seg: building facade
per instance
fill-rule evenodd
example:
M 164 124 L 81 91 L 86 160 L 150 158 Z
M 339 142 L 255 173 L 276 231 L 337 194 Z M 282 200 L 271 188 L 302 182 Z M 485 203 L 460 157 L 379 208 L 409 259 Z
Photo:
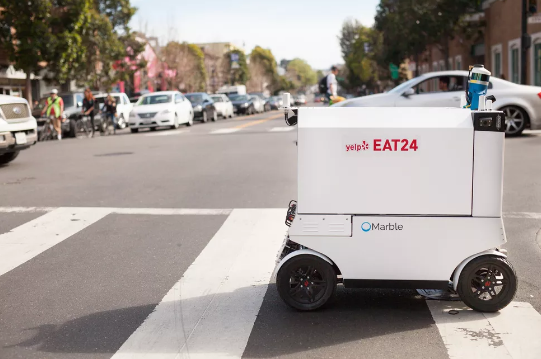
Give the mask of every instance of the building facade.
M 196 44 L 204 52 L 204 63 L 207 74 L 206 90 L 210 93 L 215 93 L 219 88 L 228 83 L 229 77 L 224 73 L 223 68 L 224 55 L 229 52 L 235 50 L 245 51 L 244 50 L 229 42 L 219 42 L 215 43 L 202 43 Z

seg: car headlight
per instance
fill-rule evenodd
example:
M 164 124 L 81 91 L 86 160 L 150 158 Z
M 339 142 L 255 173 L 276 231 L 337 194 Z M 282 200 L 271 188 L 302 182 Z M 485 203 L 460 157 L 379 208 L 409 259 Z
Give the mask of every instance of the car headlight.
M 131 112 L 130 111 L 129 117 L 132 118 L 136 118 L 137 117 L 135 113 Z
M 201 105 L 197 105 L 193 107 L 194 111 L 198 112 L 202 111 L 202 107 Z
M 242 107 L 248 107 L 249 104 L 247 103 L 245 103 L 240 106 Z
M 168 114 L 172 112 L 170 109 L 166 109 L 162 111 L 161 114 Z

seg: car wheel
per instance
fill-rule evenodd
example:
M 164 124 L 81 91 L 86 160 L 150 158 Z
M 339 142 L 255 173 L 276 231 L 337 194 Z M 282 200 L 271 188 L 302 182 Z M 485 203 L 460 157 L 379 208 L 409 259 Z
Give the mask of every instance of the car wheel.
M 460 275 L 457 290 L 461 300 L 472 309 L 482 312 L 495 312 L 505 307 L 511 302 L 515 295 L 517 288 L 517 279 L 515 271 L 510 262 L 505 258 L 493 256 L 481 256 L 470 261 L 463 269 Z
M 3 165 L 8 163 L 12 161 L 18 156 L 20 151 L 17 151 L 13 152 L 7 153 L 0 155 L 0 165 Z
M 126 128 L 127 125 L 123 114 L 121 114 L 118 120 L 117 124 L 119 129 L 123 129 Z
M 131 129 L 131 133 L 138 133 L 139 131 L 139 129 L 137 128 L 131 128 L 130 131 Z
M 205 111 L 203 111 L 202 122 L 205 123 L 208 121 L 207 114 L 207 112 Z
M 505 133 L 509 136 L 517 136 L 521 134 L 526 127 L 527 119 L 527 115 L 525 111 L 521 108 L 516 106 L 507 106 L 500 109 L 502 111 L 503 111 L 506 117 L 505 119 L 506 123 L 506 129 Z
M 300 255 L 290 259 L 282 265 L 277 274 L 276 281 L 276 286 L 280 296 L 285 303 L 298 310 L 305 311 L 315 310 L 323 306 L 333 297 L 336 290 L 337 282 L 337 276 L 335 271 L 331 264 L 320 258 L 313 255 Z
M 69 121 L 69 131 L 68 133 L 69 137 L 74 138 L 78 137 L 77 136 L 78 128 L 77 130 L 77 125 L 76 121 L 70 119 L 66 120 Z
M 215 122 L 217 121 L 218 117 L 217 111 L 214 111 L 213 114 L 212 121 Z
M 179 127 L 179 123 L 178 116 L 176 113 L 174 119 L 174 123 L 171 127 L 171 129 L 178 129 Z

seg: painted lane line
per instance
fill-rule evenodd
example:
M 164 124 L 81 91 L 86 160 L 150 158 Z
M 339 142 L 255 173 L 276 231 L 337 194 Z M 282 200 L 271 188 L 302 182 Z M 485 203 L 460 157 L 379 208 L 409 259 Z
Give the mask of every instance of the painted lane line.
M 270 120 L 271 120 L 283 117 L 282 113 L 278 115 L 271 116 L 263 119 L 253 121 L 239 125 L 234 128 L 236 128 L 240 129 L 252 126 L 266 122 Z
M 239 129 L 241 128 L 224 128 L 226 129 L 221 129 L 215 130 L 210 132 L 210 134 L 226 134 L 233 133 L 241 130 Z
M 56 209 L 58 207 L 0 207 L 0 213 L 27 213 L 46 212 L 50 212 Z
M 145 134 L 146 137 L 166 136 L 178 135 L 190 132 L 189 130 L 178 130 L 176 131 L 164 131 L 155 133 Z
M 244 120 L 252 118 L 263 115 L 261 114 L 255 114 L 253 115 L 246 116 L 242 115 L 236 115 L 236 117 L 232 119 L 237 121 L 241 120 Z M 275 110 L 271 112 L 276 112 L 276 110 Z
M 282 209 L 235 209 L 215 235 L 184 274 L 137 330 L 133 333 L 112 358 L 116 359 L 133 358 L 241 358 L 260 307 L 275 265 L 276 254 L 282 242 L 285 231 Z
M 503 359 L 532 359 L 541 358 L 541 316 L 529 303 L 513 302 L 507 307 L 497 313 L 482 313 L 473 311 L 460 302 L 429 301 L 427 303 L 447 350 L 450 359 L 476 359 L 480 358 Z M 447 312 L 453 309 L 460 311 L 457 315 L 451 315 Z
M 269 132 L 287 132 L 291 131 L 295 129 L 293 126 L 289 126 L 285 127 L 275 127 L 269 130 Z
M 19 266 L 43 252 L 68 238 L 111 213 L 110 210 L 103 208 L 58 208 L 20 226 L 7 233 L 0 235 L 0 276 Z

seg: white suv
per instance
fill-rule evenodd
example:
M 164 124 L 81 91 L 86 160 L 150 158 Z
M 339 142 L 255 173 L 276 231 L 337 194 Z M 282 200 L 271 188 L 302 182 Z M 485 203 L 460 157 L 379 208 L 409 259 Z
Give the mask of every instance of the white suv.
M 125 93 L 109 93 L 114 99 L 116 103 L 117 107 L 117 111 L 118 117 L 117 121 L 118 125 L 118 128 L 123 129 L 128 126 L 129 115 L 133 108 L 133 104 L 129 100 L 129 99 Z M 94 96 L 97 101 L 100 105 L 100 109 L 101 111 L 106 98 L 107 98 L 107 94 L 106 93 L 100 94 Z
M 0 95 L 0 165 L 13 161 L 18 155 L 20 151 L 28 148 L 37 142 L 37 124 L 35 119 L 32 115 L 27 101 L 22 98 L 4 95 Z

